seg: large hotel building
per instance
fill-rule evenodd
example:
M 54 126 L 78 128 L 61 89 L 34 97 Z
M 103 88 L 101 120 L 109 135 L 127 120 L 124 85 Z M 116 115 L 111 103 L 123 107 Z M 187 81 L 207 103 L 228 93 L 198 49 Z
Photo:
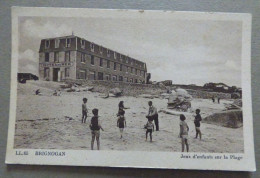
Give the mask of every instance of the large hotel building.
M 60 81 L 64 79 L 72 79 L 95 80 L 103 80 L 124 82 L 139 83 L 145 83 L 146 81 L 147 72 L 146 63 L 145 63 L 104 47 L 88 41 L 82 38 L 72 35 L 68 36 L 46 39 L 42 39 L 41 42 L 39 52 L 39 73 L 40 79 L 54 81 Z

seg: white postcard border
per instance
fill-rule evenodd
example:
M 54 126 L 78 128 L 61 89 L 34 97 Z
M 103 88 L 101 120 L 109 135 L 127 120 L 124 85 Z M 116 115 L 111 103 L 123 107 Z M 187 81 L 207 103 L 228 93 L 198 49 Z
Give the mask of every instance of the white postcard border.
M 157 168 L 176 169 L 193 169 L 216 170 L 256 171 L 255 161 L 253 135 L 253 121 L 252 112 L 251 87 L 251 14 L 229 13 L 193 12 L 158 11 L 128 10 L 94 9 L 72 8 L 44 8 L 22 7 L 12 7 L 12 48 L 11 71 L 11 85 L 9 123 L 6 159 L 6 164 L 27 164 L 50 165 L 94 166 L 115 167 Z M 18 57 L 18 17 L 23 16 L 38 16 L 61 17 L 104 17 L 104 14 L 106 17 L 129 18 L 140 18 L 147 16 L 154 18 L 165 18 L 197 20 L 212 20 L 235 21 L 242 21 L 243 28 L 242 43 L 242 77 L 243 99 L 243 115 L 244 153 L 235 154 L 225 153 L 185 153 L 185 155 L 192 157 L 186 159 L 180 158 L 182 153 L 178 152 L 153 152 L 131 151 L 112 151 L 70 150 L 60 150 L 18 149 L 14 149 L 14 140 L 16 113 L 17 83 Z M 212 155 L 213 159 L 192 159 L 196 155 L 209 157 Z M 228 157 L 243 157 L 239 160 L 235 159 L 223 159 L 224 155 Z M 48 156 L 37 156 L 36 153 L 38 152 L 51 154 Z M 222 159 L 215 159 L 217 156 L 222 156 Z

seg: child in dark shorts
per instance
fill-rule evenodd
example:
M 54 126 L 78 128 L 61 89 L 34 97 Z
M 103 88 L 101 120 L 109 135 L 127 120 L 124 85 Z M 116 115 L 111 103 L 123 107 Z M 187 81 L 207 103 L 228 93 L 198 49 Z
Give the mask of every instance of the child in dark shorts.
M 87 98 L 83 98 L 82 111 L 82 123 L 86 123 L 87 114 L 88 112 L 86 104 L 87 102 Z
M 121 112 L 120 110 L 118 114 L 119 116 L 118 115 L 117 125 L 119 128 L 121 136 L 120 139 L 124 138 L 123 137 L 123 131 L 126 126 L 126 121 L 124 116 L 125 112 L 126 111 L 121 110 Z
M 148 120 L 148 121 L 145 127 L 146 127 L 147 131 L 146 129 L 146 142 L 147 140 L 148 132 L 150 136 L 150 142 L 152 142 L 152 133 L 154 130 L 154 125 L 152 121 L 153 120 Z
M 196 109 L 196 115 L 194 121 L 195 126 L 196 134 L 195 138 L 197 138 L 199 134 L 200 139 L 201 141 L 202 134 L 201 133 L 200 126 L 200 122 L 202 119 L 200 113 L 200 109 Z
M 93 115 L 94 115 L 91 120 L 91 124 L 89 125 L 91 130 L 92 135 L 91 146 L 91 150 L 93 150 L 95 138 L 97 142 L 97 148 L 99 151 L 100 147 L 100 143 L 99 139 L 100 135 L 100 128 L 103 132 L 104 131 L 102 127 L 99 122 L 98 117 L 99 117 L 98 114 L 98 108 L 97 110 L 96 108 L 92 110 Z

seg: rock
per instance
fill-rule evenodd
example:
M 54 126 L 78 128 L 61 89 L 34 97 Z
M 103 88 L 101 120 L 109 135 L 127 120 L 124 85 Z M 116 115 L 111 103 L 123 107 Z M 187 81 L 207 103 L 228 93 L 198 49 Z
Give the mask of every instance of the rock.
M 81 87 L 80 90 L 83 91 L 93 91 L 94 87 Z
M 167 109 L 165 110 L 166 109 L 162 109 L 157 112 L 160 112 L 167 114 L 174 115 L 180 116 L 178 115 L 185 114 L 186 115 L 188 113 L 177 111 Z
M 192 97 L 186 90 L 179 88 L 175 90 L 177 91 L 176 92 L 177 96 L 187 98 L 192 98 Z
M 152 99 L 154 98 L 154 96 L 149 94 L 142 94 L 138 96 L 140 97 Z
M 168 100 L 168 104 L 167 108 L 170 109 L 175 109 L 179 111 L 182 111 L 187 112 L 190 107 L 191 109 L 191 102 L 190 102 L 192 98 L 191 95 L 189 95 L 187 91 L 183 89 L 176 89 L 176 94 L 172 94 L 170 95 Z
M 71 88 L 69 88 L 64 90 L 67 92 L 75 92 L 75 89 Z
M 106 94 L 100 94 L 99 97 L 104 98 L 104 99 L 109 98 L 109 93 L 104 93 Z
M 164 99 L 168 99 L 171 94 L 167 93 L 162 93 L 161 95 Z
M 240 93 L 235 92 L 231 94 L 231 98 L 233 99 L 237 99 L 242 97 L 241 96 Z
M 235 100 L 234 100 L 233 104 L 238 105 L 236 106 L 242 107 L 242 99 L 237 99 Z
M 73 86 L 70 84 L 60 84 L 60 88 L 64 88 L 63 89 L 67 88 L 71 88 Z
M 109 93 L 111 93 L 116 96 L 121 96 L 122 94 L 122 90 L 118 88 L 114 88 L 110 90 Z
M 204 119 L 201 121 L 203 122 L 218 125 L 231 128 L 238 128 L 243 126 L 243 117 L 242 110 L 234 110 L 230 111 L 226 111 L 212 114 L 213 115 L 208 116 Z
M 231 104 L 226 104 L 225 106 L 227 111 L 228 110 L 232 110 L 241 109 L 242 107 L 242 100 L 241 99 L 237 99 Z

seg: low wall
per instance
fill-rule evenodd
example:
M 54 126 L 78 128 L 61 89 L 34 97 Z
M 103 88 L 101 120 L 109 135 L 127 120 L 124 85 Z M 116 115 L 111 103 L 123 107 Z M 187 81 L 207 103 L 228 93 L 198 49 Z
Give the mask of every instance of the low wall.
M 128 96 L 137 96 L 143 94 L 148 94 L 159 95 L 162 93 L 168 92 L 167 91 L 164 86 L 149 84 L 145 84 L 131 83 L 121 82 L 101 81 L 95 80 L 95 81 L 75 80 L 67 80 L 64 82 L 69 83 L 73 83 L 81 85 L 92 86 L 94 87 L 93 91 L 95 92 L 106 93 L 110 90 L 114 88 L 118 88 L 122 90 L 123 91 L 122 94 Z
M 159 95 L 162 93 L 167 93 L 167 90 L 165 86 L 156 84 L 142 84 L 136 83 L 116 82 L 107 81 L 95 80 L 80 80 L 66 79 L 65 82 L 67 83 L 83 85 L 88 86 L 92 86 L 94 87 L 93 91 L 103 93 L 105 93 L 114 88 L 118 88 L 122 90 L 123 91 L 123 95 L 132 96 L 137 96 L 142 94 L 146 94 Z M 188 92 L 192 97 L 197 98 L 208 99 L 212 98 L 212 96 L 216 97 L 220 97 L 222 99 L 231 99 L 231 94 L 227 93 L 212 92 L 200 90 L 197 90 L 187 89 Z
M 220 97 L 222 99 L 231 99 L 231 94 L 227 93 L 213 92 L 206 91 L 200 90 L 193 90 L 189 89 L 187 90 L 190 95 L 194 98 L 210 99 L 211 98 L 214 96 L 216 98 Z

